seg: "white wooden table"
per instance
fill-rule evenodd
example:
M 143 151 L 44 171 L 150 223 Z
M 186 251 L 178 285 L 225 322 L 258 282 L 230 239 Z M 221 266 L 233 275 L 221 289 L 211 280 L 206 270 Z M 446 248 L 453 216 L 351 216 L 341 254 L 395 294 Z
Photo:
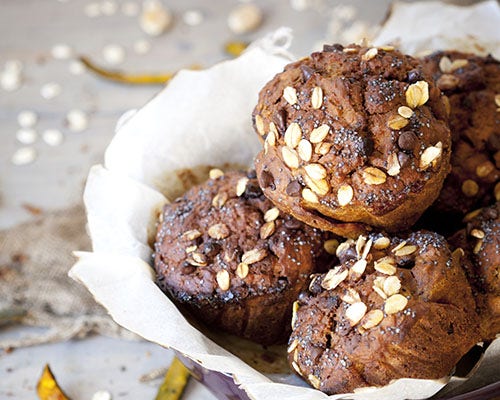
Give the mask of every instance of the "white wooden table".
M 238 37 L 231 33 L 226 24 L 226 18 L 231 8 L 239 3 L 235 0 L 221 0 L 213 2 L 199 0 L 165 1 L 174 14 L 174 24 L 171 30 L 158 38 L 150 38 L 140 30 L 136 17 L 124 16 L 119 7 L 127 1 L 53 0 L 2 0 L 0 4 L 0 69 L 7 60 L 20 60 L 23 65 L 23 83 L 19 90 L 12 92 L 0 91 L 0 228 L 6 228 L 33 217 L 22 205 L 27 204 L 46 210 L 65 208 L 80 201 L 87 171 L 91 165 L 102 161 L 104 149 L 111 138 L 117 118 L 128 109 L 140 107 L 158 91 L 159 87 L 131 87 L 103 81 L 88 73 L 74 75 L 69 72 L 70 61 L 53 59 L 50 48 L 59 43 L 67 44 L 78 54 L 88 55 L 97 62 L 104 64 L 101 52 L 105 45 L 116 44 L 123 46 L 126 52 L 125 62 L 118 67 L 131 71 L 173 71 L 192 64 L 210 65 L 224 58 L 223 43 Z M 0 399 L 34 399 L 36 382 L 44 364 L 49 362 L 64 388 L 73 399 L 91 399 L 96 390 L 107 390 L 117 399 L 153 399 L 160 381 L 149 384 L 139 383 L 139 377 L 144 373 L 169 364 L 172 353 L 147 342 L 130 342 L 100 337 L 87 339 L 14 351 L 10 354 L 0 354 Z M 327 11 L 340 2 L 332 0 L 298 1 L 258 1 L 265 14 L 264 24 L 257 32 L 241 37 L 245 40 L 251 40 L 281 26 L 293 27 L 295 35 L 292 52 L 299 56 L 309 53 L 315 43 L 325 37 L 330 19 Z M 19 166 L 11 164 L 11 157 L 22 145 L 16 141 L 17 115 L 23 110 L 35 111 L 39 119 L 35 129 L 40 133 L 46 129 L 53 128 L 63 131 L 64 141 L 60 146 L 50 147 L 39 138 L 33 145 L 37 153 L 37 159 L 29 165 Z M 357 7 L 357 18 L 378 23 L 385 14 L 390 0 L 344 2 Z M 89 127 L 83 132 L 72 132 L 66 127 L 65 116 L 72 109 L 80 109 L 89 114 Z M 118 11 L 113 15 L 88 18 L 83 9 L 91 3 L 107 6 L 118 5 Z M 214 398 L 201 384 L 190 382 L 185 399 L 210 399 Z M 199 26 L 191 27 L 182 22 L 182 14 L 189 9 L 201 10 L 205 19 Z M 40 96 L 41 86 L 49 82 L 61 84 L 62 93 L 49 101 Z M 153 45 L 149 54 L 137 55 L 132 46 L 138 39 L 145 39 Z M 298 5 L 305 3 L 315 4 L 315 8 L 302 11 L 292 8 L 291 3 Z

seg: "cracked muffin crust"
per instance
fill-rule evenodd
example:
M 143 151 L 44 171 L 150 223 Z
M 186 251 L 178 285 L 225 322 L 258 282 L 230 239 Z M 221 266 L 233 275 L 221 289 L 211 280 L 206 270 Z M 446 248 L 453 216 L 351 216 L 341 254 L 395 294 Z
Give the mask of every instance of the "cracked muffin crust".
M 461 261 L 471 285 L 476 301 L 481 324 L 481 332 L 483 340 L 492 340 L 500 331 L 500 201 L 494 205 L 474 211 L 465 217 L 466 227 L 455 234 L 449 239 L 450 244 L 455 247 L 462 257 Z
M 157 272 L 157 284 L 176 301 L 186 307 L 193 315 L 207 324 L 266 345 L 286 341 L 290 330 L 291 307 L 298 294 L 307 284 L 310 275 L 328 259 L 323 248 L 334 253 L 335 239 L 325 240 L 326 234 L 304 224 L 290 216 L 282 214 L 262 193 L 255 178 L 255 173 L 227 172 L 213 169 L 209 181 L 194 187 L 173 203 L 165 205 L 159 223 L 155 246 L 155 268 Z
M 437 196 L 443 181 L 449 171 L 450 137 L 445 108 L 440 91 L 434 84 L 430 76 L 423 72 L 420 62 L 389 47 L 371 48 L 334 45 L 288 66 L 261 89 L 258 103 L 253 112 L 254 127 L 264 143 L 264 149 L 258 155 L 255 162 L 259 182 L 265 194 L 280 209 L 311 225 L 348 237 L 353 237 L 368 229 L 370 225 L 393 231 L 409 228 Z
M 476 208 L 486 206 L 500 200 L 500 63 L 490 56 L 484 57 L 453 51 L 440 51 L 423 59 L 424 69 L 433 76 L 439 89 L 443 91 L 449 99 L 450 125 L 452 136 L 451 172 L 445 180 L 441 194 L 431 210 L 456 214 L 458 222 L 468 212 Z
M 478 332 L 478 321 L 471 289 L 457 258 L 451 252 L 442 236 L 426 231 L 420 231 L 403 238 L 389 238 L 380 234 L 360 237 L 340 244 L 336 251 L 341 263 L 325 274 L 315 274 L 307 292 L 302 293 L 294 305 L 293 330 L 289 341 L 288 356 L 292 369 L 316 388 L 328 394 L 347 393 L 364 386 L 382 386 L 397 378 L 440 378 L 450 373 L 457 362 L 480 338 Z

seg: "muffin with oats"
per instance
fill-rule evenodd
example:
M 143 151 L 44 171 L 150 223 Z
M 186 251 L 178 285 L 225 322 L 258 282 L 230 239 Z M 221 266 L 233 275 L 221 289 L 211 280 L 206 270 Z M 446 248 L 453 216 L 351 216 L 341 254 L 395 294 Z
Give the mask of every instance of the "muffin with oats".
M 159 287 L 198 319 L 209 325 L 266 345 L 286 341 L 290 331 L 291 307 L 300 291 L 306 287 L 311 273 L 325 268 L 327 260 L 333 258 L 325 252 L 334 253 L 335 239 L 279 211 L 262 193 L 254 173 L 231 172 L 225 173 L 216 169 L 211 171 L 211 178 L 203 184 L 194 187 L 173 203 L 165 205 L 161 215 L 156 238 L 154 263 Z
M 500 201 L 492 206 L 476 210 L 467 215 L 465 219 L 466 227 L 453 235 L 449 241 L 461 257 L 461 263 L 471 284 L 480 318 L 481 335 L 484 340 L 493 340 L 500 332 Z
M 436 81 L 436 85 L 447 95 L 450 117 L 450 126 L 452 137 L 451 172 L 446 179 L 439 197 L 429 212 L 431 220 L 437 221 L 442 225 L 441 221 L 454 219 L 458 224 L 466 213 L 477 208 L 487 206 L 500 199 L 500 62 L 490 56 L 484 57 L 453 51 L 439 51 L 423 59 L 424 68 Z M 459 228 L 452 226 L 451 233 Z
M 325 274 L 318 274 L 313 278 L 308 291 L 301 294 L 294 306 L 293 329 L 288 346 L 288 359 L 293 370 L 316 388 L 328 394 L 351 392 L 355 389 L 368 386 L 383 386 L 395 379 L 404 378 L 432 379 L 447 376 L 462 356 L 481 339 L 478 333 L 478 320 L 470 286 L 459 263 L 459 257 L 451 252 L 443 236 L 426 231 L 419 231 L 408 236 L 390 238 L 380 235 L 360 236 L 357 241 L 349 240 L 338 247 L 337 253 L 341 263 Z
M 431 76 L 424 72 L 420 62 L 389 47 L 369 48 L 352 45 L 348 47 L 333 45 L 289 65 L 261 89 L 258 103 L 253 112 L 254 127 L 264 143 L 264 148 L 258 155 L 255 162 L 258 178 L 265 194 L 277 207 L 310 225 L 349 237 L 355 236 L 373 226 L 395 231 L 409 228 L 438 195 L 445 177 L 449 171 L 450 137 L 445 107 L 440 91 L 435 85 Z

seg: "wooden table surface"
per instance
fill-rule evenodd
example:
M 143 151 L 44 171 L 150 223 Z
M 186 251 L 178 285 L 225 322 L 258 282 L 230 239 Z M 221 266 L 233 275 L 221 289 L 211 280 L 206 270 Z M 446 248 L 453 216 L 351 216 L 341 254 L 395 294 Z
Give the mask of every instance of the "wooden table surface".
M 131 87 L 101 80 L 87 72 L 77 76 L 70 72 L 71 60 L 53 59 L 51 50 L 55 44 L 68 44 L 78 55 L 87 55 L 100 64 L 106 65 L 101 52 L 106 45 L 117 44 L 125 48 L 125 61 L 117 67 L 130 71 L 173 71 L 192 64 L 208 66 L 228 57 L 223 50 L 224 42 L 235 39 L 252 40 L 280 26 L 291 26 L 294 30 L 295 37 L 291 51 L 298 56 L 307 55 L 315 45 L 337 28 L 331 24 L 337 18 L 328 11 L 341 2 L 330 0 L 271 0 L 258 2 L 264 13 L 264 24 L 255 32 L 240 37 L 232 33 L 225 22 L 229 11 L 239 3 L 235 0 L 204 1 L 198 0 L 164 1 L 174 14 L 173 28 L 158 38 L 148 37 L 139 27 L 138 18 L 124 15 L 120 6 L 131 1 L 47 0 L 2 0 L 0 4 L 0 70 L 8 60 L 19 60 L 23 66 L 23 82 L 18 90 L 10 92 L 0 88 L 0 229 L 34 218 L 26 206 L 32 206 L 46 211 L 68 207 L 81 201 L 83 185 L 90 166 L 102 161 L 104 149 L 112 137 L 116 120 L 127 110 L 141 106 L 161 88 L 154 86 Z M 10 354 L 0 354 L 0 398 L 31 399 L 35 397 L 35 385 L 44 363 L 50 362 L 61 383 L 73 399 L 91 399 L 96 390 L 107 390 L 117 399 L 153 399 L 159 382 L 140 383 L 138 379 L 141 375 L 156 368 L 168 365 L 172 353 L 153 344 L 142 342 L 129 342 L 100 337 L 89 339 L 14 351 Z M 34 111 L 39 118 L 35 128 L 39 136 L 45 129 L 59 129 L 65 137 L 62 145 L 51 147 L 39 138 L 32 146 L 38 155 L 32 164 L 20 166 L 12 164 L 11 159 L 15 151 L 24 146 L 15 139 L 19 127 L 17 116 L 23 110 Z M 381 21 L 386 13 L 389 0 L 345 1 L 357 10 L 356 19 L 375 23 Z M 67 113 L 73 109 L 83 110 L 89 117 L 88 128 L 81 132 L 72 132 L 65 121 Z M 212 395 L 198 383 L 190 382 L 185 399 L 213 399 Z M 199 26 L 187 26 L 182 19 L 183 12 L 194 9 L 202 12 L 204 19 Z M 42 85 L 55 81 L 61 88 L 61 94 L 49 101 L 40 95 Z M 88 17 L 83 10 L 96 5 L 109 10 L 118 5 L 117 12 L 93 18 Z M 137 54 L 133 48 L 135 41 L 146 39 L 152 46 L 147 54 Z M 341 17 L 351 26 L 348 10 Z M 304 4 L 315 5 L 307 10 L 297 10 Z

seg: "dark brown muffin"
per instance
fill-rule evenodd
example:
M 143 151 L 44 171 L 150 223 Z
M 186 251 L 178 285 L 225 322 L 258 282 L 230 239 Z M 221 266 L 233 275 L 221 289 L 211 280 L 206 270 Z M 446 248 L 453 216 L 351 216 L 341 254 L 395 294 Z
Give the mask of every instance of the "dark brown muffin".
M 293 369 L 313 386 L 329 394 L 349 392 L 360 387 L 385 385 L 397 378 L 439 378 L 447 375 L 462 356 L 480 339 L 477 316 L 471 289 L 457 258 L 453 256 L 442 236 L 424 230 L 409 235 L 406 239 L 370 235 L 368 241 L 362 236 L 355 242 L 351 240 L 339 246 L 338 253 L 341 263 L 326 274 L 319 274 L 312 280 L 308 292 L 302 294 L 294 305 L 293 330 L 289 343 L 289 361 Z
M 352 236 L 367 229 L 371 225 L 393 231 L 409 228 L 427 207 L 434 201 L 449 170 L 450 136 L 445 109 L 440 92 L 435 86 L 431 77 L 422 71 L 420 62 L 389 47 L 373 48 L 334 45 L 289 65 L 261 90 L 258 103 L 253 112 L 254 127 L 264 140 L 264 150 L 258 154 L 255 162 L 258 178 L 266 196 L 282 210 L 311 225 L 346 236 Z
M 424 68 L 436 81 L 437 86 L 449 97 L 450 123 L 452 138 L 451 172 L 445 181 L 440 196 L 429 212 L 434 215 L 445 212 L 445 217 L 460 221 L 467 212 L 500 200 L 500 111 L 500 63 L 491 57 L 483 57 L 452 51 L 446 52 L 437 52 L 423 59 Z
M 212 170 L 210 179 L 202 185 L 194 187 L 173 203 L 165 205 L 160 219 L 155 246 L 155 264 L 158 285 L 199 319 L 210 325 L 264 344 L 286 341 L 289 332 L 292 303 L 307 283 L 310 274 L 315 271 L 323 253 L 324 234 L 280 212 L 262 193 L 254 173 L 231 172 L 224 174 L 219 170 Z M 330 248 L 334 239 L 326 243 Z
M 466 228 L 459 231 L 449 239 L 451 245 L 455 247 L 462 256 L 461 264 L 465 268 L 466 274 L 470 281 L 477 304 L 481 323 L 481 331 L 483 340 L 494 339 L 500 332 L 500 201 L 495 205 L 472 212 L 466 218 Z

